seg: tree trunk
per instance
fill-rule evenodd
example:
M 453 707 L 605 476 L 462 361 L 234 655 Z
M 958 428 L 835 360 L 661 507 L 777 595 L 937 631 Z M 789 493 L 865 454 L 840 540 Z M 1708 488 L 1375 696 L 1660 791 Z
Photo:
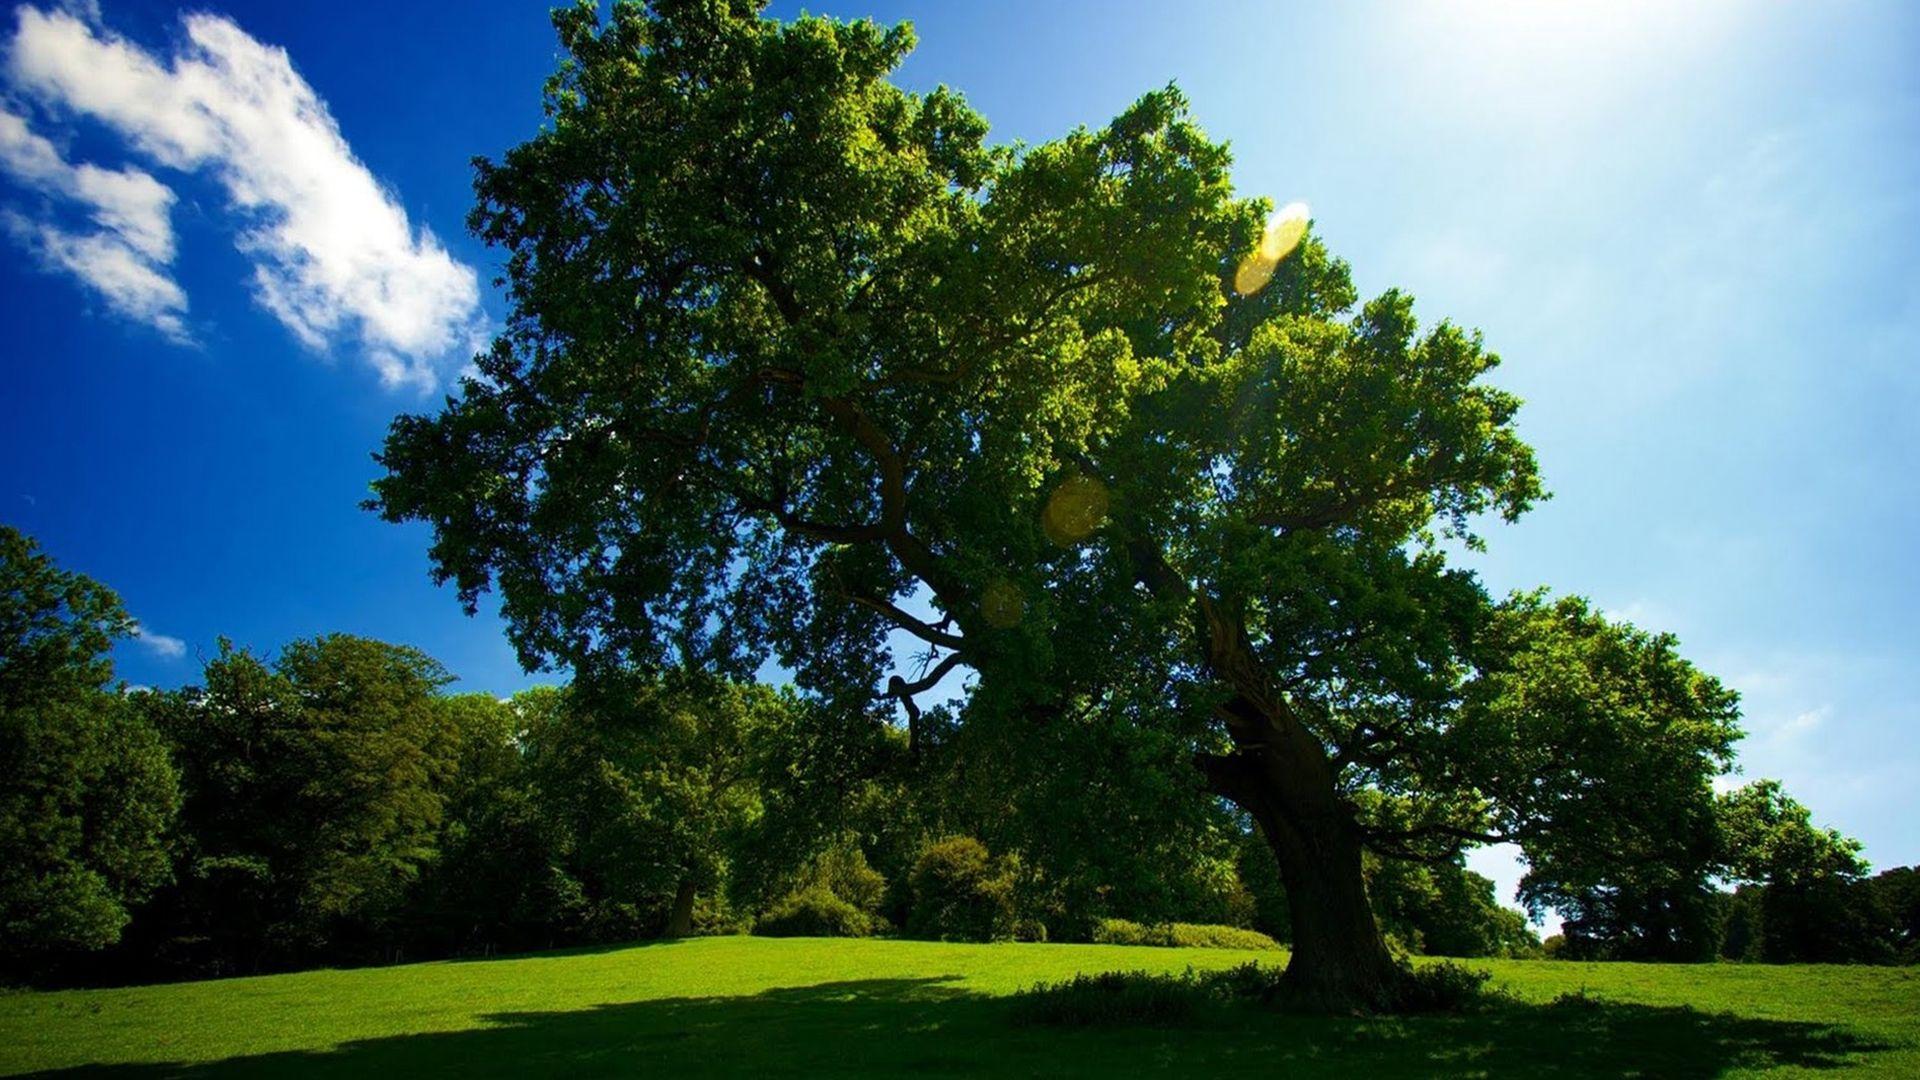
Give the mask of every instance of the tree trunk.
M 1391 1009 L 1395 1003 L 1398 972 L 1385 948 L 1365 889 L 1359 842 L 1349 826 L 1334 823 L 1320 836 L 1303 836 L 1283 823 L 1261 824 L 1278 861 L 1290 908 L 1293 944 L 1285 979 L 1294 998 L 1304 1006 L 1334 1011 Z
M 693 907 L 696 894 L 696 883 L 690 878 L 683 878 L 679 883 L 670 912 L 664 935 L 670 938 L 684 937 L 691 934 Z
M 1213 789 L 1245 809 L 1255 819 L 1278 863 L 1291 914 L 1292 950 L 1284 981 L 1292 1002 L 1303 1009 L 1333 1012 L 1378 1011 L 1394 1008 L 1400 974 L 1380 936 L 1366 891 L 1357 828 L 1328 781 L 1322 790 L 1297 786 L 1311 776 L 1290 776 L 1284 756 L 1263 748 L 1201 759 Z
M 1379 933 L 1366 892 L 1358 826 L 1337 788 L 1339 766 L 1262 664 L 1238 608 L 1192 586 L 1151 542 L 1137 537 L 1127 543 L 1137 580 L 1159 597 L 1192 603 L 1196 646 L 1209 671 L 1232 696 L 1213 707 L 1234 747 L 1232 754 L 1201 754 L 1195 760 L 1213 792 L 1238 804 L 1256 820 L 1276 857 L 1291 910 L 1293 944 L 1285 981 L 1293 1000 L 1303 1008 L 1342 1012 L 1392 1009 L 1397 1003 L 1400 975 Z

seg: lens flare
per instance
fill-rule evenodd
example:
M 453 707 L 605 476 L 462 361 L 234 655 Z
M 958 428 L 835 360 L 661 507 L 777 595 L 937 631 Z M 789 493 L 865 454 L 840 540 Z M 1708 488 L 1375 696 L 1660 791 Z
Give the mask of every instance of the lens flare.
M 1264 288 L 1270 281 L 1277 267 L 1303 239 L 1310 221 L 1310 212 L 1305 202 L 1293 202 L 1281 208 L 1269 217 L 1258 248 L 1241 261 L 1235 273 L 1235 289 L 1241 296 L 1250 296 Z
M 1084 540 L 1103 524 L 1108 511 L 1109 496 L 1105 485 L 1096 478 L 1082 474 L 1077 474 L 1062 481 L 1050 495 L 1041 515 L 1043 531 L 1050 541 L 1059 547 L 1071 547 Z
M 1009 629 L 1019 624 L 1024 614 L 1025 601 L 1020 591 L 1015 585 L 1003 579 L 996 579 L 988 584 L 983 591 L 981 599 L 981 613 L 988 623 L 996 628 Z

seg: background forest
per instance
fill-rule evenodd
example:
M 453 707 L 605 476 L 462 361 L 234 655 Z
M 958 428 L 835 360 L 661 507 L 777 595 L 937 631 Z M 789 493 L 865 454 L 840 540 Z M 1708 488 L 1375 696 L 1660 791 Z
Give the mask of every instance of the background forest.
M 121 982 L 493 953 L 686 934 L 869 935 L 1255 947 L 1287 941 L 1286 895 L 1246 819 L 1168 766 L 1183 746 L 1142 727 L 1089 714 L 1022 749 L 1039 767 L 1008 769 L 936 708 L 909 734 L 877 715 L 840 715 L 785 690 L 687 675 L 527 690 L 508 699 L 448 691 L 454 678 L 420 650 L 343 634 L 293 641 L 269 657 L 224 643 L 193 686 L 162 692 L 116 684 L 106 650 L 132 627 L 109 588 L 60 568 L 26 536 L 7 528 L 0 535 L 0 912 L 6 976 L 46 982 Z M 1542 942 L 1461 862 L 1368 861 L 1369 891 L 1382 927 L 1399 950 L 1440 955 L 1699 960 L 1910 962 L 1920 959 L 1920 883 L 1912 867 L 1870 875 L 1856 843 L 1822 828 L 1775 783 L 1761 780 L 1718 797 L 1709 846 L 1692 867 L 1592 866 L 1585 887 L 1535 887 L 1525 898 L 1565 916 L 1565 934 Z

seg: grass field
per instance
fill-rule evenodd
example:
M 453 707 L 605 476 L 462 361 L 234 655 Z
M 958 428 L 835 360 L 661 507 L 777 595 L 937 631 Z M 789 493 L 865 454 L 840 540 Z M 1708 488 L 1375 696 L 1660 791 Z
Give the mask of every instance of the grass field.
M 1467 1075 L 1698 1077 L 1850 1069 L 1869 1075 L 1920 1077 L 1920 972 L 1909 969 L 1488 962 L 1496 980 L 1523 1002 L 1480 1015 L 1382 1019 L 1311 1019 L 1240 1008 L 1195 1029 L 1068 1030 L 1013 1026 L 1006 994 L 1079 972 L 1220 967 L 1277 954 L 1081 945 L 972 945 L 862 940 L 757 939 L 741 937 L 347 971 L 331 971 L 137 988 L 0 995 L 0 1074 L 67 1070 L 97 1076 L 637 1075 L 968 1074 L 1032 1075 L 1239 1074 L 1404 1076 Z M 1547 1003 L 1582 989 L 1599 1004 Z

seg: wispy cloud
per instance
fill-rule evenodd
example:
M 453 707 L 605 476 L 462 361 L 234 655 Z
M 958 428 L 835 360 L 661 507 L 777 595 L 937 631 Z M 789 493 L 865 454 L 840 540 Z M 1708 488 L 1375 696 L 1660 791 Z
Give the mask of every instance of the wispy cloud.
M 323 101 L 295 69 L 285 50 L 264 44 L 219 15 L 194 14 L 184 17 L 185 42 L 167 59 L 67 11 L 21 7 L 6 61 L 10 80 L 51 108 L 95 119 L 122 136 L 136 153 L 167 169 L 207 173 L 219 182 L 240 222 L 236 245 L 254 264 L 253 287 L 256 300 L 306 346 L 320 352 L 344 341 L 357 344 L 386 385 L 432 387 L 444 366 L 463 360 L 483 328 L 477 274 L 450 255 L 429 230 L 413 226 L 400 202 L 355 156 Z
M 117 312 L 151 326 L 175 342 L 189 339 L 184 320 L 188 298 L 166 269 L 174 258 L 175 242 L 170 216 L 175 193 L 148 173 L 133 168 L 107 169 L 89 163 L 71 164 L 51 141 L 33 131 L 25 118 L 0 105 L 0 169 L 20 184 L 79 208 L 92 223 L 84 232 L 8 210 L 0 219 L 8 234 L 55 270 L 70 273 L 99 294 Z
M 185 656 L 187 649 L 186 642 L 180 638 L 154 632 L 136 623 L 133 635 L 136 641 L 159 658 L 165 660 L 176 660 Z

